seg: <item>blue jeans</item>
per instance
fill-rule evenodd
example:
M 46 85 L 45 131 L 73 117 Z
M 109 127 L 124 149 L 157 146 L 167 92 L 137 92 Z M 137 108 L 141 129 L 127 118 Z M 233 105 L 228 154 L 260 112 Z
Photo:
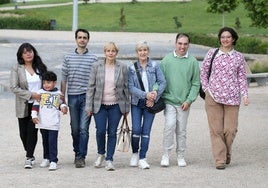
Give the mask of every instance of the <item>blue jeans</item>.
M 133 105 L 131 105 L 132 128 L 132 136 L 131 140 L 132 150 L 133 153 L 138 153 L 139 151 L 139 158 L 142 159 L 146 158 L 146 154 L 148 150 L 149 147 L 150 135 L 152 124 L 155 116 L 156 115 L 151 113 L 144 107 Z
M 82 157 L 84 160 L 87 154 L 89 135 L 89 125 L 91 120 L 91 116 L 87 116 L 86 111 L 85 113 L 86 94 L 81 94 L 79 95 L 68 95 L 68 103 L 70 114 L 71 128 L 71 132 L 73 140 L 73 150 L 75 154 L 76 159 L 81 159 Z
M 58 161 L 57 154 L 58 156 L 58 131 L 56 130 L 52 130 L 40 129 L 41 135 L 42 135 L 43 153 L 43 158 L 45 159 L 49 159 L 50 162 L 54 162 L 57 163 Z
M 106 129 L 107 131 L 108 136 L 107 145 L 107 152 L 105 160 L 107 161 L 108 160 L 113 161 L 113 157 L 115 149 L 117 136 L 117 131 L 118 125 L 122 116 L 120 109 L 118 104 L 114 105 L 101 105 L 100 109 L 98 113 L 94 114 L 94 116 L 96 127 L 96 137 L 98 154 L 104 155 L 106 151 L 105 152 L 106 138 Z

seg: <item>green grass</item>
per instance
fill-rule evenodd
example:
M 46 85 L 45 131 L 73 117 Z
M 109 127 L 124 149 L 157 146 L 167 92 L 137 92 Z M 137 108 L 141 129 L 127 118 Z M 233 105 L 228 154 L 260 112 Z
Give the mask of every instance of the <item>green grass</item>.
M 133 32 L 154 32 L 167 33 L 186 32 L 210 34 L 216 34 L 222 26 L 222 15 L 209 13 L 206 12 L 207 2 L 206 0 L 193 0 L 187 3 L 169 2 L 134 3 L 109 3 L 79 4 L 79 16 L 78 27 L 85 28 L 91 31 L 120 31 L 119 22 L 120 14 L 120 10 L 123 6 L 127 25 L 125 26 L 124 31 Z M 18 13 L 22 13 L 28 16 L 33 16 L 48 19 L 56 19 L 57 25 L 57 30 L 71 30 L 72 26 L 72 6 L 63 6 L 61 7 L 44 8 L 27 10 L 17 10 Z M 246 16 L 247 12 L 241 4 L 235 12 L 225 14 L 225 26 L 235 27 L 235 18 L 239 17 L 241 24 L 241 29 L 238 31 L 240 35 L 251 35 L 264 36 L 264 41 L 267 36 L 267 29 L 251 27 L 251 20 Z M 173 17 L 177 16 L 179 20 L 182 24 L 181 28 L 177 29 Z M 39 2 L 39 3 L 58 2 L 71 2 L 66 0 L 48 0 Z M 16 10 L 8 12 L 16 12 Z

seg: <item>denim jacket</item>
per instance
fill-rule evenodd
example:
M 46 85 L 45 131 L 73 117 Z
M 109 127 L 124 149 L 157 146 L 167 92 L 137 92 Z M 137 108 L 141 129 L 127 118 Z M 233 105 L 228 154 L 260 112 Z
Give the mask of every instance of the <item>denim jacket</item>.
M 162 94 L 166 86 L 166 81 L 164 76 L 160 68 L 159 63 L 156 62 L 149 59 L 148 60 L 146 68 L 147 80 L 148 78 L 149 91 L 157 90 L 157 97 L 156 101 L 158 101 L 158 100 Z M 131 104 L 136 105 L 138 104 L 140 98 L 141 99 L 145 99 L 146 97 L 146 92 L 142 90 L 140 86 L 138 77 L 137 77 L 135 68 L 134 63 L 129 66 L 128 71 L 129 92 L 131 93 Z M 139 62 L 138 63 L 138 69 L 140 72 L 141 75 L 142 73 L 142 68 Z M 157 82 L 157 86 L 155 89 L 154 86 Z

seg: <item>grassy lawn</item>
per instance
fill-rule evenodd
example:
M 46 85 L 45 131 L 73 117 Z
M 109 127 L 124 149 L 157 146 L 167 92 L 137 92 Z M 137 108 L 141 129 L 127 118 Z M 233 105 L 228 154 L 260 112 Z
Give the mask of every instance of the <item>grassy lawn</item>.
M 109 3 L 79 4 L 79 16 L 78 27 L 86 28 L 91 31 L 121 31 L 119 24 L 120 14 L 120 9 L 124 7 L 124 13 L 126 20 L 126 25 L 122 31 L 134 32 L 155 32 L 166 33 L 187 32 L 216 34 L 222 26 L 222 15 L 209 13 L 206 12 L 207 2 L 206 0 L 193 0 L 187 3 L 169 2 L 133 3 Z M 56 19 L 57 25 L 57 30 L 71 30 L 72 26 L 72 13 L 73 5 L 67 6 L 25 10 L 25 9 L 9 11 L 15 13 L 15 12 L 29 16 L 48 19 Z M 235 27 L 235 18 L 238 17 L 241 23 L 241 27 L 238 31 L 240 35 L 257 35 L 265 39 L 267 36 L 267 29 L 262 29 L 250 26 L 251 22 L 247 15 L 242 3 L 235 12 L 225 14 L 225 26 Z M 69 2 L 73 0 L 48 0 L 46 1 L 31 2 L 31 4 Z M 177 28 L 173 17 L 177 16 L 182 25 L 179 29 Z

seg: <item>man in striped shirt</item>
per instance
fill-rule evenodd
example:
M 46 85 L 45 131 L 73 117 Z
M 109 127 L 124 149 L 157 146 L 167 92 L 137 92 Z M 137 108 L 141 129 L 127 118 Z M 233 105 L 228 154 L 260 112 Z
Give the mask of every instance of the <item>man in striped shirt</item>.
M 98 60 L 97 56 L 93 54 L 88 51 L 87 47 L 90 37 L 89 32 L 84 29 L 77 29 L 75 33 L 75 39 L 77 44 L 77 48 L 72 52 L 65 55 L 63 64 L 62 65 L 62 73 L 61 90 L 64 96 L 67 89 L 69 112 L 70 110 L 70 117 L 71 133 L 73 141 L 73 150 L 75 153 L 75 158 L 74 162 L 76 168 L 81 168 L 85 167 L 85 160 L 87 153 L 89 134 L 89 125 L 91 120 L 91 116 L 87 116 L 85 111 L 86 95 L 87 86 L 92 64 Z

